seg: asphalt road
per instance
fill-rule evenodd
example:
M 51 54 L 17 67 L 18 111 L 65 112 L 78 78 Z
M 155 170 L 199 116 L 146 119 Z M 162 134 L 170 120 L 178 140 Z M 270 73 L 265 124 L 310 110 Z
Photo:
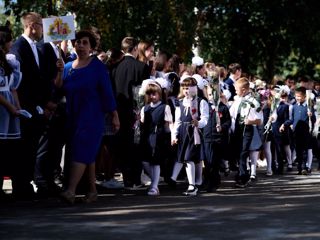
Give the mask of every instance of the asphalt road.
M 66 205 L 58 199 L 53 199 L 29 202 L 2 203 L 0 209 L 0 239 L 75 239 L 134 240 L 158 239 L 173 240 L 230 239 L 257 239 L 261 240 L 268 239 L 320 239 L 320 172 L 314 171 L 310 176 L 298 176 L 293 172 L 287 175 L 266 177 L 261 170 L 258 174 L 258 182 L 245 189 L 234 188 L 233 175 L 223 179 L 222 187 L 216 193 L 201 193 L 195 197 L 186 197 L 181 194 L 185 188 L 185 184 L 179 184 L 177 189 L 173 190 L 164 185 L 160 186 L 161 195 L 156 197 L 146 196 L 146 190 L 131 191 L 127 190 L 109 190 L 99 189 L 99 202 L 88 204 L 77 202 L 72 206 Z

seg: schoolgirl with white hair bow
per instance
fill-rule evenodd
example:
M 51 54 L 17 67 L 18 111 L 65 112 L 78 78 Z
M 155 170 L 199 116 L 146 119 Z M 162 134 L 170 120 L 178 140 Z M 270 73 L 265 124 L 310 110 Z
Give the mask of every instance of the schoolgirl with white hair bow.
M 171 136 L 172 145 L 178 144 L 178 158 L 173 170 L 172 180 L 175 181 L 184 163 L 186 170 L 189 185 L 188 189 L 182 194 L 187 195 L 196 196 L 198 189 L 196 185 L 202 185 L 202 180 L 200 177 L 202 173 L 201 169 L 194 166 L 197 164 L 201 164 L 201 145 L 204 141 L 200 135 L 199 130 L 207 125 L 209 114 L 209 108 L 207 102 L 197 96 L 197 81 L 192 77 L 187 77 L 182 79 L 180 87 L 179 102 L 179 106 L 176 107 L 175 116 L 175 121 Z M 195 182 L 197 177 L 199 182 Z
M 151 185 L 147 193 L 149 196 L 155 196 L 160 194 L 158 186 L 160 177 L 160 165 L 163 165 L 163 161 L 167 158 L 166 154 L 167 150 L 170 145 L 170 124 L 172 124 L 172 115 L 169 106 L 162 101 L 163 91 L 162 85 L 165 88 L 165 81 L 160 79 L 152 80 L 149 79 L 144 81 L 141 88 L 141 94 L 145 94 L 146 104 L 141 110 L 140 117 L 141 125 L 140 124 L 141 133 L 141 139 L 142 159 L 143 165 L 145 169 L 151 177 Z

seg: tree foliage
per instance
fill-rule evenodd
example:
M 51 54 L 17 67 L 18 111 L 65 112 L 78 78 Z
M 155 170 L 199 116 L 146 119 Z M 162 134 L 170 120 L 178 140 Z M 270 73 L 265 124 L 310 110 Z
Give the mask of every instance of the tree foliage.
M 241 62 L 246 72 L 258 73 L 263 77 L 270 79 L 274 74 L 287 72 L 296 73 L 310 74 L 311 76 L 315 74 L 314 70 L 315 62 L 320 57 L 319 38 L 320 32 L 318 26 L 320 21 L 319 10 L 319 4 L 313 0 L 298 1 L 284 0 L 254 0 L 218 1 L 199 1 L 197 6 L 199 10 L 198 17 L 199 18 L 197 32 L 199 39 L 198 45 L 201 49 L 201 53 L 206 57 L 222 63 Z
M 21 0 L 11 1 L 5 0 L 5 7 L 12 9 L 13 15 L 18 18 L 25 11 L 37 11 L 44 16 L 53 15 L 63 15 L 67 13 L 74 13 L 79 28 L 85 28 L 90 25 L 99 28 L 103 35 L 103 45 L 105 49 L 112 47 L 119 47 L 123 36 L 134 36 L 140 39 L 153 40 L 159 49 L 165 49 L 173 53 L 179 54 L 185 61 L 190 62 L 192 55 L 192 45 L 198 46 L 200 56 L 218 63 L 228 64 L 232 62 L 237 62 L 241 63 L 245 71 L 258 74 L 262 77 L 270 80 L 274 74 L 308 74 L 312 76 L 317 76 L 319 67 L 320 47 L 320 30 L 318 26 L 320 22 L 319 5 L 316 0 L 178 0 L 68 0 L 61 1 L 57 0 L 46 0 L 41 1 Z M 58 8 L 58 3 L 62 3 Z

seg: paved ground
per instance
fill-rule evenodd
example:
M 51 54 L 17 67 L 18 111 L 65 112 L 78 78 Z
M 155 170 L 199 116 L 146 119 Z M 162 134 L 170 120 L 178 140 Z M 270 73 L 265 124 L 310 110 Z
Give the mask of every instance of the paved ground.
M 185 188 L 184 184 L 179 185 L 177 190 L 172 190 L 165 186 L 160 186 L 161 196 L 151 197 L 145 195 L 145 190 L 133 191 L 113 191 L 100 189 L 99 202 L 89 204 L 77 203 L 72 206 L 68 206 L 56 199 L 34 202 L 3 203 L 0 208 L 0 239 L 95 239 L 128 240 L 157 239 L 176 240 L 227 239 L 262 239 L 305 239 L 320 239 L 320 174 L 314 171 L 311 176 L 298 176 L 293 173 L 289 175 L 265 177 L 260 169 L 258 182 L 246 189 L 237 189 L 233 187 L 232 175 L 224 179 L 222 186 L 216 193 L 202 193 L 196 197 L 185 197 L 180 194 Z

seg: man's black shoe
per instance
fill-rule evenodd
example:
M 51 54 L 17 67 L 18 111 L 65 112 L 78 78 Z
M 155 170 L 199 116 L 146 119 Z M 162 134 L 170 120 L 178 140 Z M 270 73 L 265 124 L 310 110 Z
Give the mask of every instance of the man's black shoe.
M 240 188 L 246 188 L 248 186 L 248 182 L 238 181 L 235 183 L 235 187 Z
M 176 181 L 175 181 L 171 178 L 170 177 L 167 181 L 168 186 L 173 189 L 176 189 L 176 183 L 177 185 Z

